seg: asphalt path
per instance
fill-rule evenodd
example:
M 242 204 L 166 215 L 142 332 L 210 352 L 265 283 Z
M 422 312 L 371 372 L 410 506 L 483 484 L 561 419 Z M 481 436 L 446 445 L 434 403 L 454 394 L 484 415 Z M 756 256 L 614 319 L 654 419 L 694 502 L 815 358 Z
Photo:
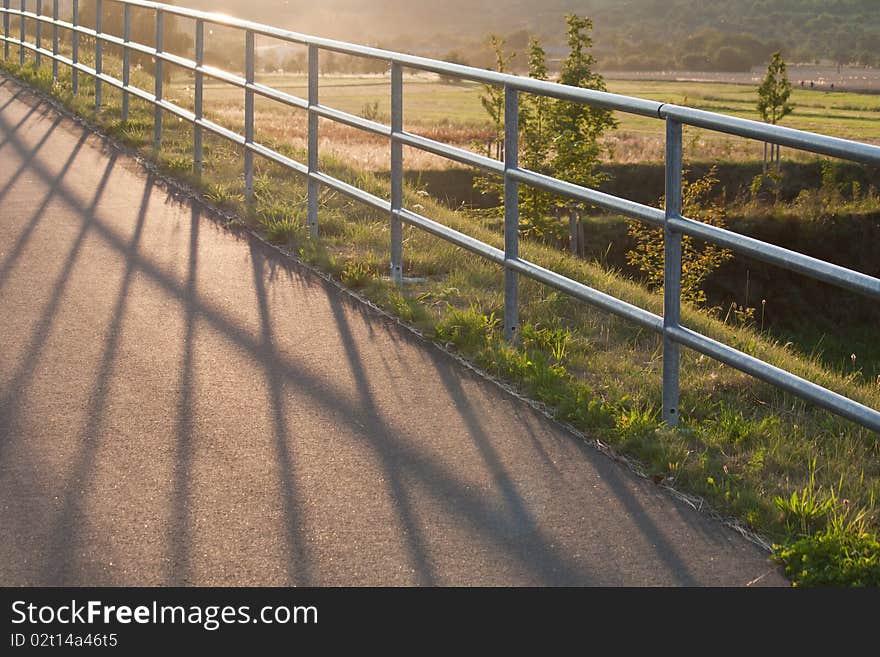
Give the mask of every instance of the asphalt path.
M 786 585 L 767 553 L 708 516 L 680 502 L 417 336 L 248 234 L 227 230 L 198 205 L 177 199 L 144 168 L 14 82 L 0 79 L 0 585 L 654 585 L 695 586 Z

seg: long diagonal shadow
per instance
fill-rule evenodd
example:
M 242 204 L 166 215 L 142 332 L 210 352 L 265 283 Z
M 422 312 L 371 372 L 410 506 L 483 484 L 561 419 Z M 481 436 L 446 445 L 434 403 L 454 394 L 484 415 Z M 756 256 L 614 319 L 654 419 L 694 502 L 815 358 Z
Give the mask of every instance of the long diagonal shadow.
M 38 105 L 31 105 L 28 110 L 19 121 L 19 122 L 12 127 L 11 133 L 17 132 L 37 111 L 40 106 Z M 21 92 L 19 92 L 13 96 L 2 106 L 0 106 L 0 112 L 17 100 Z M 0 149 L 10 140 L 8 136 L 0 140 Z
M 83 220 L 79 232 L 74 240 L 67 257 L 53 285 L 51 297 L 34 329 L 30 340 L 24 352 L 24 359 L 11 378 L 0 399 L 0 424 L 12 428 L 20 405 L 19 401 L 26 390 L 28 382 L 33 374 L 51 330 L 68 282 L 79 257 L 82 244 L 95 223 L 94 210 L 103 194 L 117 158 L 111 155 L 89 206 L 80 210 L 80 214 Z M 3 461 L 3 453 L 7 437 L 0 436 L 0 465 Z M 69 201 L 72 195 L 65 190 L 61 193 Z M 57 185 L 60 191 L 63 186 L 59 181 Z
M 517 532 L 524 548 L 539 557 L 544 551 L 548 542 L 542 536 L 535 520 L 527 508 L 508 472 L 505 469 L 470 401 L 462 388 L 458 376 L 452 372 L 450 363 L 435 361 L 435 366 L 458 412 L 467 425 L 471 438 L 507 505 L 510 524 L 521 529 Z M 586 585 L 590 583 L 583 573 L 559 571 L 551 568 L 546 568 L 542 571 L 543 581 L 550 585 Z
M 54 524 L 49 552 L 50 560 L 45 576 L 46 581 L 62 586 L 68 584 L 73 565 L 73 556 L 82 524 L 83 515 L 81 511 L 86 495 L 91 472 L 100 443 L 105 413 L 105 403 L 111 388 L 117 352 L 127 305 L 130 300 L 130 290 L 137 268 L 134 256 L 138 250 L 153 185 L 151 173 L 147 178 L 134 232 L 125 251 L 125 269 L 120 285 L 110 324 L 103 337 L 104 350 L 85 417 L 85 424 L 80 441 L 80 453 L 65 486 L 64 502 Z
M 678 584 L 684 586 L 698 586 L 699 582 L 693 577 L 690 569 L 676 549 L 651 519 L 632 494 L 623 480 L 620 469 L 609 463 L 603 470 L 603 480 L 614 492 L 616 497 L 625 506 L 634 522 L 638 525 L 639 531 L 643 534 L 653 547 L 656 555 L 667 565 L 671 574 L 678 580 Z
M 391 426 L 376 415 L 373 435 L 383 435 L 387 446 L 378 447 L 394 457 L 393 463 L 425 483 L 427 492 L 445 503 L 455 504 L 461 521 L 529 568 L 536 569 L 534 549 L 525 549 L 514 537 L 518 528 L 506 517 L 500 517 L 497 510 L 478 495 L 469 491 L 458 476 L 413 446 L 418 441 L 405 439 L 409 433 L 406 428 Z M 274 369 L 279 381 L 294 386 L 310 398 L 313 403 L 333 410 L 335 415 L 344 419 L 357 434 L 365 435 L 361 423 L 365 408 L 375 408 L 375 403 L 370 400 L 352 403 L 332 385 L 290 359 L 279 357 L 275 349 L 267 352 L 265 338 L 257 339 L 246 329 L 231 321 L 221 309 L 200 298 L 191 298 L 189 309 L 211 327 L 248 352 L 257 363 L 268 371 Z M 63 181 L 59 186 L 58 194 L 82 218 L 84 230 L 90 227 L 109 247 L 125 254 L 128 266 L 145 274 L 171 297 L 181 302 L 186 298 L 186 292 L 174 277 L 150 260 L 133 250 L 130 243 L 111 226 L 94 215 L 94 207 L 86 208 Z M 548 573 L 565 573 L 552 581 L 579 581 L 578 569 L 553 546 L 542 546 L 544 565 L 537 572 L 541 575 Z M 46 180 L 52 180 L 51 173 L 36 159 L 29 167 Z M 44 313 L 43 324 L 47 324 L 54 315 L 54 311 Z M 13 138 L 14 146 L 24 152 L 25 147 Z M 349 350 L 349 359 L 358 360 L 357 352 Z M 40 345 L 45 338 L 33 339 L 32 344 Z M 249 241 L 253 248 L 262 248 L 253 240 Z M 293 271 L 295 266 L 288 263 L 284 266 Z M 76 504 L 70 504 L 71 511 L 77 510 Z M 368 440 L 375 441 L 375 437 L 364 435 Z M 68 496 L 75 496 L 75 491 L 69 490 Z M 628 492 L 621 490 L 622 496 L 629 496 Z M 69 271 L 72 262 L 64 268 Z
M 403 527 L 414 570 L 419 578 L 419 585 L 425 586 L 436 585 L 436 580 L 425 543 L 422 538 L 420 529 L 415 519 L 409 495 L 397 465 L 393 440 L 383 440 L 383 436 L 391 437 L 391 429 L 386 426 L 370 391 L 369 381 L 361 361 L 356 342 L 341 304 L 331 302 L 331 307 L 343 345 L 350 369 L 354 377 L 360 397 L 360 407 L 357 412 L 359 417 L 367 426 L 362 435 L 370 441 L 373 449 L 381 459 L 385 479 L 388 483 L 390 496 L 396 506 L 397 514 Z
M 52 123 L 31 150 L 22 154 L 22 160 L 17 171 L 12 176 L 0 189 L 0 202 L 6 196 L 20 177 L 28 168 L 39 152 L 49 139 L 54 131 L 62 121 L 62 117 L 58 116 Z M 4 130 L 7 134 L 6 141 L 4 145 L 12 143 L 15 138 L 13 132 L 9 132 L 5 125 Z
M 193 455 L 193 437 L 195 432 L 194 407 L 196 396 L 194 370 L 194 350 L 195 330 L 198 313 L 195 302 L 197 295 L 198 247 L 200 218 L 197 208 L 193 205 L 191 213 L 188 273 L 183 299 L 185 318 L 182 361 L 180 372 L 180 398 L 177 411 L 176 436 L 176 452 L 174 462 L 172 500 L 173 507 L 170 534 L 170 570 L 167 577 L 169 585 L 184 585 L 191 580 L 191 530 L 189 513 L 190 483 Z
M 7 107 L 16 102 L 23 93 L 23 89 L 19 89 L 12 93 L 9 97 L 0 107 L 0 111 L 4 110 Z M 7 80 L 0 77 L 0 88 L 7 86 Z
M 297 482 L 291 466 L 291 451 L 288 445 L 289 428 L 285 410 L 284 389 L 285 383 L 284 378 L 275 366 L 263 367 L 269 389 L 280 485 L 286 509 L 285 517 L 288 546 L 292 557 L 285 560 L 289 582 L 299 585 L 311 584 L 311 566 L 306 539 L 305 516 L 297 496 Z M 273 334 L 265 281 L 262 255 L 255 252 L 254 241 L 250 245 L 254 283 L 260 320 L 262 348 L 264 356 L 270 363 L 280 360 Z
M 64 179 L 88 136 L 87 132 L 83 133 L 59 173 L 50 184 L 48 192 L 27 223 L 25 228 L 19 236 L 7 255 L 0 264 L 0 289 L 1 291 L 8 277 L 16 262 L 21 256 L 34 231 L 39 224 L 47 208 L 54 197 L 60 181 Z
M 521 499 L 516 494 L 514 488 L 490 444 L 478 417 L 461 387 L 459 380 L 448 367 L 441 365 L 438 369 L 445 386 L 456 403 L 456 407 L 468 425 L 482 455 L 491 471 L 496 475 L 499 486 L 508 500 L 512 513 L 519 517 L 530 527 L 534 527 L 534 522 L 524 509 Z M 694 586 L 698 584 L 691 574 L 689 569 L 659 529 L 655 526 L 623 482 L 615 464 L 599 462 L 602 479 L 616 494 L 630 513 L 632 518 L 638 518 L 639 529 L 655 548 L 657 556 L 666 563 L 670 571 L 675 574 L 679 585 Z M 536 450 L 540 450 L 545 459 L 549 461 L 538 439 L 532 435 L 531 440 Z
M 24 90 L 22 87 L 18 87 L 8 100 L 0 107 L 0 112 L 12 103 L 22 94 Z M 0 73 L 0 88 L 6 87 L 7 85 L 11 84 L 8 78 L 4 77 L 2 73 Z

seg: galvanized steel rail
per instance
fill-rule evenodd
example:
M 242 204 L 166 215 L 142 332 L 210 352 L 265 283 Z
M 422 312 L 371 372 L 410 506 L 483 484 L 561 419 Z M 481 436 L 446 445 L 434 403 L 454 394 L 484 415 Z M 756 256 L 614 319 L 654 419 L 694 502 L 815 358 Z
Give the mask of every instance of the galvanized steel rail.
M 19 47 L 19 62 L 25 64 L 25 51 L 33 51 L 37 67 L 44 57 L 52 61 L 53 76 L 57 77 L 59 62 L 71 68 L 73 92 L 78 93 L 79 72 L 95 78 L 95 107 L 102 106 L 102 83 L 122 90 L 122 119 L 128 118 L 130 95 L 154 105 L 154 149 L 161 148 L 163 110 L 189 122 L 194 126 L 194 169 L 201 173 L 204 129 L 243 147 L 246 195 L 253 197 L 254 155 L 265 157 L 308 178 L 308 224 L 312 235 L 318 235 L 318 193 L 323 184 L 390 215 L 390 277 L 399 282 L 403 277 L 402 223 L 410 224 L 504 267 L 505 308 L 504 329 L 506 339 L 514 340 L 518 332 L 518 281 L 521 274 L 660 334 L 663 339 L 663 419 L 673 426 L 679 422 L 679 350 L 682 345 L 718 360 L 880 433 L 880 412 L 680 325 L 682 235 L 693 236 L 763 261 L 880 300 L 880 279 L 685 217 L 681 215 L 682 125 L 689 125 L 862 163 L 880 165 L 880 147 L 695 109 L 506 74 L 307 35 L 213 13 L 139 0 L 105 0 L 124 6 L 122 38 L 102 32 L 104 0 L 96 0 L 95 30 L 82 26 L 78 0 L 74 0 L 70 22 L 60 18 L 58 0 L 52 2 L 51 16 L 44 13 L 42 0 L 32 0 L 33 11 L 21 0 L 19 9 L 2 0 L 4 56 L 8 60 L 11 45 Z M 518 167 L 518 113 L 520 93 L 530 93 L 663 120 L 666 124 L 666 208 L 661 210 Z M 662 317 L 519 258 L 519 184 L 534 186 L 664 228 L 665 249 L 664 313 Z M 504 162 L 404 131 L 403 123 L 404 100 L 402 70 L 415 69 L 503 87 L 505 108 Z M 502 176 L 504 180 L 504 250 L 498 249 L 403 207 L 403 144 Z M 391 199 L 387 201 L 319 170 L 318 117 L 330 119 L 389 139 L 391 152 Z M 319 53 L 323 50 L 388 62 L 390 69 L 391 126 L 385 125 L 319 104 Z M 302 164 L 254 140 L 254 100 L 256 95 L 308 112 L 308 159 Z M 301 98 L 255 82 L 255 36 L 308 46 L 308 98 Z M 245 135 L 241 135 L 203 117 L 203 93 L 205 76 L 245 90 Z M 235 28 L 245 33 L 245 77 L 204 64 L 205 24 Z M 194 113 L 163 99 L 162 64 L 174 64 L 195 74 Z M 164 51 L 164 25 L 168 14 L 194 22 L 194 57 L 190 59 Z M 153 93 L 130 85 L 130 58 L 132 51 L 153 57 L 156 63 Z M 131 8 L 150 11 L 155 19 L 155 48 L 131 40 Z M 123 48 L 122 80 L 103 72 L 104 43 Z M 80 62 L 80 35 L 95 39 L 95 68 Z M 60 55 L 59 42 L 61 30 L 71 34 L 71 58 Z M 52 26 L 52 50 L 44 48 L 42 26 Z M 10 33 L 10 20 L 14 16 L 20 20 L 18 39 Z M 34 42 L 28 42 L 26 24 L 33 24 Z

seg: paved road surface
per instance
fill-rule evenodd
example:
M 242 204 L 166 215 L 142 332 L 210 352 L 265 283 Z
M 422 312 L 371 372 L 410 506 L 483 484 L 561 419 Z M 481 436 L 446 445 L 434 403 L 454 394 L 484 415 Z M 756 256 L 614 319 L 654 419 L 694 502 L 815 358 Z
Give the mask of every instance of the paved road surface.
M 719 524 L 670 498 L 437 350 L 253 239 L 225 231 L 193 205 L 177 203 L 135 162 L 115 152 L 9 80 L 0 79 L 0 576 L 1 585 L 740 585 L 762 576 L 759 585 L 786 583 L 762 552 Z

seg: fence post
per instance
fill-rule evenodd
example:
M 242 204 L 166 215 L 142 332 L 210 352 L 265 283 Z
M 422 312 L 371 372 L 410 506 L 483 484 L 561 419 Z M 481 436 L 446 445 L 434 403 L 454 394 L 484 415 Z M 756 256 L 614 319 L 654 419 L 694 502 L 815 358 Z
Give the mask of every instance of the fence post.
M 38 19 L 35 20 L 35 44 L 36 48 L 35 53 L 35 65 L 38 69 L 41 65 L 41 54 L 40 50 L 42 45 L 42 22 Z M 42 0 L 36 0 L 35 12 L 38 17 L 42 16 Z
M 57 58 L 59 54 L 59 29 L 57 23 L 59 19 L 59 0 L 53 0 L 53 28 L 52 32 L 53 46 L 52 50 L 53 54 L 52 69 L 52 74 L 53 80 L 58 80 L 58 62 Z
M 518 237 L 519 224 L 518 183 L 510 177 L 510 172 L 518 168 L 518 155 L 519 105 L 518 92 L 515 88 L 505 85 L 504 92 L 504 231 L 505 242 L 504 247 L 506 261 L 518 259 Z M 504 314 L 505 318 L 504 333 L 506 340 L 512 342 L 517 339 L 519 330 L 519 274 L 507 265 L 504 272 Z
M 26 28 L 24 15 L 23 15 L 26 10 L 26 0 L 21 0 L 20 7 L 22 13 L 20 17 L 20 33 L 19 60 L 20 66 L 24 66 L 25 62 L 25 49 L 23 45 L 25 43 L 26 35 Z
M 163 52 L 164 32 L 164 12 L 160 9 L 156 9 L 156 51 L 157 55 L 155 59 L 154 72 L 154 92 L 156 103 L 154 106 L 154 127 L 153 152 L 156 156 L 161 149 L 162 133 L 162 110 L 159 104 L 163 98 L 163 61 L 159 55 Z
M 403 97 L 402 68 L 398 62 L 392 62 L 391 69 L 391 201 L 390 231 L 391 235 L 391 280 L 396 283 L 401 283 L 403 278 L 402 243 L 402 224 L 399 214 L 403 204 L 403 168 L 402 145 L 393 135 L 403 131 Z
M 318 206 L 319 184 L 312 176 L 318 172 L 318 115 L 313 111 L 312 107 L 318 104 L 319 52 L 317 46 L 309 45 L 308 50 L 308 100 L 309 104 L 308 119 L 308 168 L 309 172 L 308 191 L 308 222 L 311 236 L 318 237 Z
M 95 29 L 96 33 L 95 46 L 95 69 L 96 73 L 95 80 L 95 105 L 96 111 L 100 111 L 102 104 L 102 83 L 99 76 L 103 73 L 103 43 L 101 36 L 103 29 L 103 0 L 95 0 L 96 10 L 96 25 Z
M 71 72 L 72 93 L 75 95 L 78 94 L 78 87 L 79 72 L 77 68 L 79 60 L 79 33 L 75 30 L 79 25 L 79 0 L 73 0 L 72 9 L 72 24 L 74 28 L 72 32 L 72 60 L 73 66 Z
M 129 95 L 127 88 L 130 82 L 130 50 L 127 46 L 123 46 L 123 57 L 122 80 L 123 86 L 121 106 L 121 120 L 127 123 L 129 115 Z M 123 8 L 123 40 L 126 45 L 130 42 L 131 32 L 131 5 L 125 4 Z
M 246 86 L 245 91 L 245 139 L 244 162 L 245 193 L 247 203 L 253 203 L 254 181 L 254 153 L 248 148 L 254 143 L 254 91 Z M 245 76 L 247 85 L 253 85 L 255 77 L 255 34 L 248 29 L 245 36 Z
M 680 345 L 668 335 L 667 330 L 680 325 L 682 256 L 682 234 L 669 229 L 668 222 L 664 229 L 664 305 L 663 320 L 664 324 L 662 412 L 664 421 L 671 426 L 677 426 L 679 422 L 679 387 Z M 665 213 L 666 220 L 680 216 L 682 208 L 682 123 L 667 118 L 666 125 L 666 190 Z
M 4 42 L 4 59 L 9 60 L 9 37 L 10 29 L 9 31 L 10 20 L 9 18 L 10 0 L 3 0 L 3 6 L 6 11 L 3 16 Z
M 198 122 L 203 119 L 203 75 L 198 69 L 195 73 L 194 112 L 196 121 L 194 125 L 194 170 L 197 176 L 201 177 L 203 166 L 203 146 L 202 129 Z M 196 19 L 195 28 L 195 61 L 198 68 L 202 67 L 204 63 L 204 22 Z

